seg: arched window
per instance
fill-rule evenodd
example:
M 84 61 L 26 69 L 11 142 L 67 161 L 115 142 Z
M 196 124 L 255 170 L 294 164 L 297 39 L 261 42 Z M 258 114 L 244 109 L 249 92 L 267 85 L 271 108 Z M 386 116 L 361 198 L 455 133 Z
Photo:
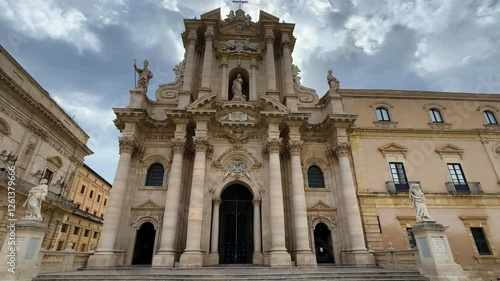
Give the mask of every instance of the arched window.
M 441 113 L 438 109 L 430 109 L 429 112 L 430 117 L 432 122 L 435 123 L 443 123 L 443 121 Z
M 159 163 L 153 163 L 149 168 L 147 172 L 146 181 L 145 187 L 146 186 L 163 186 L 164 169 L 163 165 Z
M 307 174 L 308 178 L 308 182 L 309 188 L 324 188 L 325 186 L 323 173 L 320 168 L 314 165 L 313 165 L 309 167 Z
M 487 123 L 488 124 L 492 124 L 497 125 L 498 123 L 493 112 L 489 111 L 484 111 L 483 114 L 485 119 Z
M 379 107 L 377 108 L 376 109 L 377 120 L 379 121 L 390 121 L 390 119 L 388 109 L 387 109 L 383 107 Z

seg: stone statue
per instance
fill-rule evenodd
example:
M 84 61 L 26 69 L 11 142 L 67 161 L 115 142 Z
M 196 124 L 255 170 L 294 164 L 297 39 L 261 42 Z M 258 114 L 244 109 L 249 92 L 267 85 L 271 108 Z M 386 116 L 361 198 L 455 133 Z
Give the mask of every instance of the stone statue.
M 247 26 L 249 26 L 251 22 L 252 19 L 250 15 L 248 13 L 245 17 L 244 25 L 245 24 Z
M 179 63 L 180 64 L 175 65 L 173 69 L 172 69 L 175 73 L 175 82 L 182 81 L 183 81 L 184 72 L 185 64 L 185 60 L 184 60 Z
M 412 202 L 412 204 L 416 212 L 416 222 L 429 221 L 434 221 L 430 216 L 427 209 L 425 202 L 425 197 L 423 192 L 421 189 L 420 185 L 417 183 L 411 183 L 410 186 L 409 192 L 409 196 Z
M 26 214 L 24 219 L 42 221 L 43 219 L 41 213 L 41 208 L 42 202 L 45 198 L 48 192 L 48 187 L 47 183 L 48 183 L 47 179 L 42 179 L 39 185 L 32 188 L 29 192 L 28 197 L 22 207 L 26 207 Z
M 327 80 L 329 87 L 330 91 L 335 94 L 338 94 L 339 88 L 339 81 L 333 76 L 333 72 L 332 70 L 328 70 Z
M 138 88 L 143 89 L 146 94 L 148 86 L 150 80 L 153 76 L 153 72 L 148 68 L 149 63 L 147 59 L 144 62 L 144 67 L 143 69 L 137 68 L 136 64 L 134 62 L 134 66 L 135 70 L 139 75 L 136 88 Z
M 233 80 L 232 86 L 232 90 L 233 96 L 232 101 L 244 101 L 246 100 L 246 96 L 242 94 L 243 80 L 241 77 L 241 74 L 238 74 L 236 79 Z
M 301 71 L 299 67 L 296 65 L 294 64 L 293 63 L 291 67 L 292 71 L 292 78 L 293 82 L 297 84 L 299 86 L 301 86 L 301 81 L 300 83 L 301 77 L 300 78 L 299 74 Z
M 233 10 L 230 10 L 229 14 L 227 15 L 226 16 L 225 22 L 226 21 L 232 22 L 236 17 L 235 14 Z

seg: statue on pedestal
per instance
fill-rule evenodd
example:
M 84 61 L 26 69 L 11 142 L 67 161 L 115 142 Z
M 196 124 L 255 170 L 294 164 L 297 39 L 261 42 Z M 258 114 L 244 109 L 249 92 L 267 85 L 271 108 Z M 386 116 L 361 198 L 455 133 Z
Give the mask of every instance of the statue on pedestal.
M 241 74 L 238 74 L 236 79 L 233 80 L 232 86 L 232 90 L 233 96 L 232 101 L 244 101 L 246 100 L 246 96 L 242 94 L 243 80 L 241 77 Z
M 42 221 L 43 219 L 41 213 L 41 208 L 42 202 L 45 198 L 48 192 L 48 187 L 47 183 L 48 183 L 47 179 L 42 179 L 39 185 L 32 188 L 29 192 L 28 197 L 22 207 L 26 207 L 26 214 L 24 219 Z
M 146 94 L 149 83 L 149 80 L 153 77 L 153 73 L 148 67 L 149 63 L 146 59 L 143 64 L 144 64 L 144 68 L 142 69 L 138 68 L 134 62 L 134 68 L 135 70 L 139 75 L 136 88 L 143 89 Z
M 339 89 L 340 85 L 339 81 L 333 76 L 333 72 L 332 70 L 328 70 L 327 80 L 329 87 L 330 91 L 334 94 L 338 94 Z
M 430 221 L 434 221 L 429 214 L 425 203 L 425 197 L 423 192 L 419 184 L 417 183 L 411 183 L 410 186 L 409 192 L 409 196 L 412 202 L 412 206 L 413 206 L 416 212 L 416 222 Z

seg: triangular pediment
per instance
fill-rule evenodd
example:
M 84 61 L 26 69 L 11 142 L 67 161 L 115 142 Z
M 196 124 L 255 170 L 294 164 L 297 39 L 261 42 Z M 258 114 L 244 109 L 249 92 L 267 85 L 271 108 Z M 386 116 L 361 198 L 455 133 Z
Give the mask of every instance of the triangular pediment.
M 136 209 L 154 209 L 161 208 L 160 206 L 150 199 L 147 200 L 135 207 L 133 208 Z
M 449 155 L 451 154 L 455 154 L 460 156 L 461 157 L 462 157 L 464 150 L 464 149 L 452 144 L 447 144 L 437 149 L 436 150 L 437 153 L 441 155 L 441 157 L 445 154 Z
M 270 113 L 284 114 L 288 114 L 291 110 L 275 99 L 265 95 L 261 95 L 261 102 L 260 106 L 262 115 L 263 114 Z
M 392 142 L 392 143 L 387 144 L 379 148 L 379 152 L 380 150 L 384 156 L 387 154 L 391 153 L 394 154 L 401 154 L 404 156 L 405 156 L 408 149 L 408 148 L 405 147 L 396 143 Z
M 219 20 L 220 18 L 220 8 L 218 8 L 203 14 L 199 17 L 202 19 L 205 20 L 209 19 L 208 20 L 212 19 Z
M 328 204 L 321 200 L 319 200 L 315 205 L 310 208 L 308 208 L 308 211 L 335 211 L 336 209 Z
M 279 22 L 279 18 L 268 13 L 264 11 L 260 10 L 259 17 L 259 21 L 262 22 L 266 21 L 267 22 Z
M 196 100 L 190 104 L 186 106 L 186 110 L 191 111 L 214 111 L 213 107 L 213 103 L 214 103 L 216 99 L 216 95 L 215 93 L 211 93 L 204 96 Z

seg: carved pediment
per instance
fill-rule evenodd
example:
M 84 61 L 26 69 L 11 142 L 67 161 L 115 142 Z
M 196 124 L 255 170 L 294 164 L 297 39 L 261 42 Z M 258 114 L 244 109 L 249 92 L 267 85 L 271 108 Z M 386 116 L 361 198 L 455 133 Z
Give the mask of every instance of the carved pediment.
M 384 156 L 384 157 L 388 154 L 401 154 L 404 156 L 406 156 L 407 148 L 401 145 L 394 143 L 389 143 L 379 148 L 379 150 Z
M 315 205 L 309 208 L 308 207 L 308 212 L 323 212 L 328 211 L 332 212 L 336 210 L 337 209 L 333 207 L 321 200 L 319 200 Z
M 259 22 L 279 22 L 279 18 L 272 15 L 264 11 L 260 10 L 259 17 Z
M 235 159 L 241 159 L 247 163 L 248 167 L 253 168 L 258 168 L 261 164 L 255 156 L 249 151 L 245 148 L 241 146 L 236 146 L 227 149 L 214 161 L 214 165 L 219 168 L 224 167 L 230 160 Z
M 220 18 L 220 8 L 219 8 L 212 10 L 201 15 L 200 18 L 204 20 L 211 20 L 209 19 L 219 20 Z
M 266 115 L 284 115 L 289 113 L 290 109 L 278 101 L 270 97 L 265 95 L 261 95 L 260 98 L 261 96 L 260 104 L 261 114 Z
M 440 148 L 436 149 L 436 152 L 443 158 L 444 155 L 454 155 L 452 154 L 459 155 L 461 159 L 462 158 L 464 150 L 461 148 L 452 144 L 446 144 Z
M 144 202 L 134 207 L 131 208 L 133 209 L 163 209 L 159 205 L 150 199 L 149 199 Z
M 186 106 L 186 110 L 189 111 L 215 111 L 214 106 L 214 104 L 216 100 L 216 95 L 217 94 L 213 93 L 204 96 L 196 100 L 192 103 Z

